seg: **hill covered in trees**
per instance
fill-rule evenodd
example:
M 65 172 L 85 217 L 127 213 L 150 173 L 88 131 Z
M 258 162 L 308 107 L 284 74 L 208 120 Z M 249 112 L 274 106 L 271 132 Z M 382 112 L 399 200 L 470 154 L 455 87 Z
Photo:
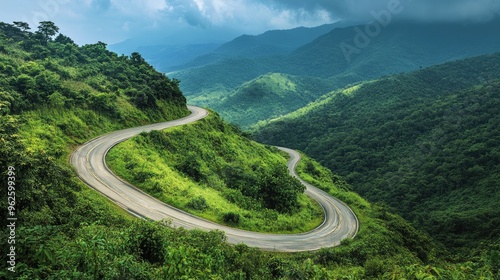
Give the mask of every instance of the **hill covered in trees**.
M 67 160 L 76 146 L 101 134 L 121 128 L 182 117 L 188 113 L 176 80 L 172 80 L 157 72 L 138 55 L 119 56 L 106 50 L 104 43 L 77 46 L 66 36 L 57 34 L 57 26 L 50 22 L 42 22 L 37 32 L 30 32 L 26 24 L 19 22 L 12 24 L 0 23 L 0 165 L 4 186 L 1 190 L 2 220 L 15 216 L 15 244 L 6 244 L 13 231 L 5 226 L 0 231 L 3 242 L 0 251 L 4 258 L 0 265 L 0 279 L 274 279 L 417 278 L 430 277 L 447 279 L 494 278 L 498 273 L 498 254 L 493 250 L 481 252 L 466 262 L 449 262 L 445 251 L 435 245 L 427 235 L 413 228 L 399 216 L 393 214 L 385 207 L 368 203 L 350 190 L 345 182 L 307 157 L 298 165 L 301 176 L 348 203 L 360 217 L 361 229 L 356 239 L 344 241 L 340 247 L 295 254 L 264 252 L 241 245 L 228 245 L 222 232 L 207 232 L 170 228 L 161 223 L 140 220 L 130 215 L 82 183 Z M 5 258 L 15 250 L 15 264 L 8 263 Z M 7 196 L 13 197 L 15 192 L 15 205 L 9 208 Z M 210 124 L 220 128 L 229 126 L 218 121 Z M 202 165 L 208 164 L 206 159 L 195 158 Z M 140 136 L 155 138 L 154 134 Z M 183 172 L 190 173 L 190 165 Z
M 326 95 L 314 103 L 284 117 L 271 121 L 255 134 L 256 139 L 262 142 L 288 146 L 302 150 L 347 180 L 357 192 L 372 201 L 386 203 L 395 209 L 418 228 L 423 229 L 447 246 L 465 254 L 487 244 L 499 244 L 500 234 L 498 178 L 500 174 L 499 128 L 500 53 L 483 56 L 437 66 L 411 73 L 392 76 L 352 86 Z
M 240 86 L 231 95 L 224 97 L 220 95 L 220 99 L 208 99 L 204 96 L 192 99 L 193 102 L 203 102 L 221 114 L 228 121 L 239 125 L 244 129 L 248 129 L 258 122 L 287 114 L 292 110 L 298 109 L 317 99 L 332 87 L 328 83 L 321 79 L 300 77 L 276 73 L 270 73 L 261 76 Z

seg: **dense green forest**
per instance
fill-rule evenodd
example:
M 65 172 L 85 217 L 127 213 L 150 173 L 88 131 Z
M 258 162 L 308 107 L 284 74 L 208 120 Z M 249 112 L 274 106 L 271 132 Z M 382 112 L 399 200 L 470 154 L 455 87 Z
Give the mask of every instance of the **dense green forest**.
M 178 118 L 187 114 L 185 100 L 178 87 L 178 81 L 170 79 L 152 69 L 137 53 L 130 57 L 119 56 L 106 50 L 104 43 L 77 47 L 69 38 L 57 33 L 57 26 L 50 22 L 42 22 L 37 31 L 31 33 L 25 23 L 0 24 L 0 134 L 1 202 L 3 226 L 1 232 L 3 260 L 0 265 L 0 278 L 5 279 L 371 279 L 471 279 L 493 279 L 498 276 L 499 254 L 493 250 L 486 250 L 463 262 L 450 261 L 445 250 L 435 245 L 427 235 L 415 229 L 399 216 L 391 213 L 385 206 L 368 203 L 353 192 L 340 178 L 307 157 L 300 163 L 301 176 L 348 203 L 359 216 L 361 227 L 356 239 L 344 241 L 341 246 L 313 252 L 292 254 L 264 252 L 241 245 L 228 245 L 222 232 L 205 232 L 169 228 L 163 223 L 140 220 L 130 215 L 82 183 L 68 163 L 69 154 L 80 144 L 103 133 L 126 127 Z M 6 227 L 8 215 L 15 218 L 15 244 L 7 244 L 13 230 Z M 8 208 L 7 196 L 12 197 L 15 191 L 15 206 Z M 15 246 L 15 267 L 7 262 Z M 148 139 L 162 134 L 141 135 Z
M 500 216 L 498 184 L 500 177 L 499 123 L 500 119 L 500 53 L 469 59 L 433 67 L 412 73 L 388 77 L 350 87 L 344 90 L 333 92 L 314 103 L 289 115 L 271 122 L 261 128 L 254 136 L 261 141 L 278 145 L 286 145 L 304 151 L 347 180 L 357 192 L 372 201 L 387 203 L 420 229 L 424 229 L 438 240 L 464 257 L 492 244 L 498 247 L 500 240 Z
M 269 107 L 269 99 L 263 98 L 245 103 L 231 95 L 239 96 L 239 91 L 268 73 L 280 73 L 293 76 L 304 80 L 308 79 L 309 91 L 326 87 L 324 94 L 336 89 L 340 89 L 350 84 L 378 78 L 387 75 L 416 70 L 454 60 L 485 54 L 490 54 L 500 51 L 500 37 L 495 35 L 500 33 L 500 18 L 485 22 L 473 23 L 464 26 L 452 23 L 424 23 L 395 21 L 381 30 L 377 36 L 367 37 L 367 41 L 361 48 L 354 40 L 360 36 L 356 30 L 364 30 L 365 26 L 338 27 L 325 34 L 298 47 L 291 52 L 270 52 L 266 55 L 263 51 L 260 56 L 254 56 L 248 53 L 246 47 L 253 44 L 239 44 L 239 41 L 255 41 L 248 38 L 241 38 L 205 57 L 212 55 L 216 57 L 227 55 L 225 59 L 200 61 L 192 67 L 188 64 L 178 71 L 170 74 L 182 81 L 181 88 L 191 104 L 210 107 L 220 111 L 222 117 L 245 127 L 253 126 L 255 122 L 248 124 L 248 120 L 242 116 L 247 112 L 252 119 L 265 120 L 276 116 L 277 111 L 259 112 L 256 108 Z M 276 99 L 274 105 L 279 108 L 279 114 L 291 112 L 297 108 L 295 103 Z M 266 42 L 276 42 L 284 35 L 279 32 L 265 34 Z M 298 94 L 307 97 L 306 89 L 296 92 L 291 92 L 289 96 L 292 101 Z M 224 105 L 216 108 L 212 104 L 219 104 L 225 97 Z M 279 90 L 286 91 L 287 87 Z

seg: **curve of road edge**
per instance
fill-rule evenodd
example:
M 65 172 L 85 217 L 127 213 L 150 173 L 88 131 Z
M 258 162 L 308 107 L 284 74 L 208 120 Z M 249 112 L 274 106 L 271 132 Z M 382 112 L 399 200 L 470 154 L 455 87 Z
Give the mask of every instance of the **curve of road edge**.
M 251 247 L 256 247 L 263 250 L 288 252 L 311 251 L 339 245 L 341 240 L 347 238 L 353 238 L 357 233 L 359 225 L 358 219 L 351 209 L 339 200 L 300 179 L 296 173 L 295 168 L 300 159 L 299 153 L 290 149 L 277 147 L 281 150 L 287 152 L 290 156 L 288 167 L 291 175 L 299 179 L 306 187 L 305 193 L 317 201 L 322 206 L 325 213 L 325 220 L 320 226 L 309 232 L 298 234 L 269 234 L 253 232 L 227 227 L 195 216 L 166 204 L 147 194 L 130 184 L 116 177 L 106 165 L 105 158 L 108 151 L 114 146 L 142 132 L 147 132 L 192 123 L 209 115 L 207 110 L 193 106 L 187 106 L 192 113 L 188 116 L 177 120 L 122 130 L 117 131 L 100 136 L 82 145 L 71 155 L 70 162 L 75 167 L 79 176 L 84 182 L 104 195 L 116 204 L 137 217 L 151 219 L 157 221 L 167 219 L 171 220 L 174 227 L 183 227 L 187 229 L 220 230 L 225 232 L 228 242 L 233 244 L 244 243 Z

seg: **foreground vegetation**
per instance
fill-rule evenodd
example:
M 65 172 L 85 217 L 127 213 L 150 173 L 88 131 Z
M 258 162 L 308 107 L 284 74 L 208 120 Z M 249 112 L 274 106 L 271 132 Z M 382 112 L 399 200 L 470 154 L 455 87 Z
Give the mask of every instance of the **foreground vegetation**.
M 453 265 L 441 261 L 428 237 L 412 228 L 404 220 L 381 207 L 371 205 L 355 194 L 347 191 L 348 187 L 315 162 L 307 161 L 306 168 L 312 175 L 300 174 L 349 203 L 359 216 L 362 228 L 355 240 L 347 240 L 338 248 L 324 249 L 316 253 L 282 254 L 261 252 L 243 245 L 233 246 L 226 243 L 223 233 L 167 228 L 165 224 L 132 219 L 104 198 L 79 183 L 74 174 L 66 165 L 28 155 L 28 149 L 15 137 L 3 138 L 11 144 L 1 150 L 2 155 L 10 156 L 7 164 L 16 165 L 20 180 L 16 182 L 24 187 L 19 193 L 19 201 L 26 201 L 19 216 L 23 220 L 16 232 L 18 239 L 17 253 L 18 261 L 15 274 L 6 271 L 3 263 L 1 274 L 4 278 L 31 279 L 179 279 L 187 278 L 206 279 L 363 279 L 375 277 L 415 278 L 428 277 L 464 279 L 483 277 L 493 279 L 496 266 L 494 254 L 485 255 L 465 264 Z M 9 134 L 16 131 L 2 118 L 2 127 L 7 127 Z M 332 177 L 342 188 L 337 187 L 332 183 Z
M 0 89 L 2 93 L 0 119 L 0 172 L 3 182 L 7 182 L 8 166 L 14 167 L 16 192 L 16 257 L 15 272 L 8 271 L 5 257 L 10 249 L 3 241 L 0 252 L 5 258 L 0 264 L 0 278 L 5 279 L 368 279 L 372 278 L 441 279 L 493 279 L 498 276 L 499 256 L 495 251 L 487 251 L 464 263 L 448 262 L 428 236 L 414 229 L 398 216 L 390 213 L 386 208 L 368 203 L 352 192 L 346 184 L 313 161 L 306 159 L 303 176 L 349 203 L 360 218 L 361 229 L 355 240 L 347 240 L 339 247 L 309 253 L 287 254 L 259 251 L 243 245 L 229 246 L 221 232 L 189 231 L 167 227 L 163 224 L 133 218 L 99 194 L 82 184 L 68 162 L 68 156 L 75 146 L 95 136 L 118 128 L 180 117 L 186 114 L 186 107 L 174 81 L 169 81 L 142 62 L 138 64 L 129 57 L 120 58 L 104 50 L 97 53 L 84 54 L 87 47 L 63 46 L 50 37 L 45 42 L 33 43 L 34 50 L 26 49 L 25 42 L 38 34 L 26 34 L 22 29 L 3 24 L 0 29 L 0 67 L 14 72 L 0 72 Z M 57 91 L 24 91 L 15 84 L 25 64 L 39 64 L 52 63 L 62 70 L 73 67 L 76 73 L 83 73 L 87 67 L 94 69 L 94 74 L 86 78 L 54 76 L 59 93 L 69 100 L 62 106 L 46 101 Z M 156 78 L 162 78 L 164 87 L 159 90 L 172 96 L 154 97 L 155 105 L 143 107 L 135 95 L 122 94 L 120 88 L 125 86 L 138 92 L 145 86 L 152 88 Z M 90 96 L 73 105 L 65 85 L 77 84 L 76 93 L 82 88 L 90 91 Z M 87 61 L 62 64 L 65 59 L 55 55 L 60 47 L 73 49 L 75 57 L 82 56 Z M 105 71 L 110 67 L 123 68 L 125 84 L 112 79 Z M 105 96 L 109 106 L 105 110 L 92 101 L 92 95 Z M 100 77 L 102 83 L 119 90 L 109 90 L 88 83 L 93 77 Z M 17 103 L 39 93 L 44 97 L 40 103 Z M 0 239 L 5 241 L 10 233 L 3 226 Z M 0 208 L 7 209 L 7 199 L 1 199 Z M 0 188 L 2 198 L 7 198 L 7 188 Z M 45 69 L 37 74 L 51 75 L 52 70 Z M 46 55 L 38 59 L 38 50 Z M 2 211 L 2 219 L 6 221 L 6 211 Z M 153 136 L 143 135 L 144 139 Z
M 354 86 L 342 91 L 333 92 L 315 103 L 281 119 L 271 122 L 256 135 L 257 139 L 278 145 L 286 145 L 303 150 L 343 177 L 361 194 L 372 201 L 385 202 L 413 223 L 416 227 L 424 229 L 464 259 L 490 246 L 497 246 L 500 241 L 500 222 L 498 182 L 500 172 L 499 129 L 500 53 L 451 63 L 408 74 L 394 76 Z

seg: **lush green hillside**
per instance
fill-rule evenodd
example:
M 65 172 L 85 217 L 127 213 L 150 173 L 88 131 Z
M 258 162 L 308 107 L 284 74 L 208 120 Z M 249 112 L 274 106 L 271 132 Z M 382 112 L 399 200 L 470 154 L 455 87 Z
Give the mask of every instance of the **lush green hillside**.
M 149 121 L 148 117 L 164 118 L 169 114 L 174 118 L 186 112 L 186 109 L 170 112 L 164 111 L 165 108 L 185 107 L 185 99 L 178 87 L 178 81 L 172 80 L 157 72 L 137 53 L 133 53 L 130 57 L 120 56 L 106 50 L 106 44 L 100 43 L 79 47 L 69 38 L 61 34 L 52 39 L 58 32 L 57 26 L 48 23 L 35 33 L 30 33 L 22 28 L 2 23 L 0 36 L 2 40 L 0 47 L 1 76 L 0 83 L 2 90 L 0 98 L 4 112 L 18 113 L 48 107 L 88 109 L 121 119 L 127 123 L 135 113 L 139 114 L 138 109 L 145 109 L 141 116 L 136 117 Z
M 337 177 L 308 158 L 301 164 L 302 176 L 349 203 L 360 218 L 361 229 L 356 239 L 345 241 L 342 246 L 310 253 L 286 254 L 259 251 L 242 245 L 232 246 L 226 243 L 223 233 L 191 231 L 166 227 L 162 224 L 133 218 L 106 199 L 81 183 L 68 162 L 68 156 L 77 145 L 105 132 L 129 126 L 181 117 L 187 113 L 183 97 L 177 87 L 177 83 L 156 72 L 136 54 L 131 57 L 119 57 L 105 50 L 103 44 L 76 47 L 67 37 L 60 36 L 54 40 L 53 28 L 43 29 L 33 35 L 11 25 L 1 24 L 0 29 L 0 87 L 2 107 L 0 114 L 0 163 L 2 182 L 0 207 L 4 210 L 1 217 L 7 224 L 7 215 L 17 218 L 14 230 L 5 226 L 0 230 L 2 242 L 0 252 L 5 258 L 0 264 L 0 278 L 5 279 L 346 279 L 438 277 L 444 279 L 492 279 L 498 275 L 498 253 L 487 251 L 465 263 L 447 263 L 429 238 L 383 207 L 369 204 L 354 193 Z M 12 252 L 16 252 L 14 273 L 6 269 L 14 267 L 6 260 L 11 260 Z M 7 196 L 14 197 L 16 204 L 8 208 Z M 203 164 L 209 164 L 201 159 L 195 159 Z
M 304 188 L 298 181 L 289 176 L 286 166 L 287 159 L 276 149 L 271 149 L 240 136 L 234 128 L 222 122 L 213 112 L 209 117 L 192 125 L 169 129 L 164 132 L 154 132 L 140 135 L 113 148 L 108 156 L 108 164 L 118 175 L 168 204 L 219 223 L 244 229 L 263 232 L 289 232 L 293 233 L 304 232 L 314 229 L 323 221 L 323 213 L 321 207 L 303 194 Z
M 240 117 L 241 113 L 267 106 L 266 99 L 258 100 L 246 107 L 238 103 L 239 99 L 230 99 L 217 107 L 212 104 L 220 104 L 220 99 L 234 94 L 238 87 L 243 87 L 248 82 L 268 73 L 281 73 L 299 77 L 314 77 L 318 84 L 317 86 L 311 85 L 311 92 L 325 84 L 329 85 L 328 91 L 341 88 L 349 84 L 381 77 L 385 75 L 411 71 L 421 68 L 471 56 L 494 53 L 500 51 L 500 37 L 495 35 L 500 32 L 500 19 L 480 24 L 461 25 L 444 23 L 417 23 L 393 22 L 385 28 L 376 36 L 368 39 L 366 45 L 355 44 L 355 39 L 359 40 L 356 29 L 364 30 L 365 26 L 337 28 L 288 54 L 273 54 L 257 57 L 236 56 L 210 64 L 181 70 L 171 74 L 182 81 L 181 88 L 192 104 L 222 109 L 221 114 L 224 118 L 233 120 L 243 126 L 246 119 Z M 281 111 L 290 112 L 303 105 L 300 98 L 296 103 L 290 101 L 291 106 L 282 106 Z M 262 120 L 274 116 L 276 112 L 270 110 L 269 115 L 258 116 Z
M 256 78 L 267 73 L 279 73 L 278 69 L 282 69 L 284 64 L 280 56 L 269 56 L 264 60 L 257 58 L 230 58 L 219 63 L 209 64 L 202 67 L 179 71 L 170 73 L 175 77 L 183 81 L 181 86 L 184 94 L 188 98 L 194 98 L 200 96 L 207 95 L 211 98 L 217 98 L 217 94 L 224 96 L 229 95 L 232 90 L 246 82 Z
M 212 108 L 221 114 L 227 121 L 241 125 L 243 129 L 247 129 L 252 125 L 260 121 L 278 117 L 300 108 L 315 100 L 329 90 L 329 85 L 321 79 L 297 77 L 284 74 L 274 73 L 269 73 L 246 83 L 237 88 L 231 95 L 217 99 L 206 96 L 202 96 L 192 99 L 193 102 L 211 102 L 206 105 Z
M 373 201 L 383 201 L 396 209 L 418 227 L 426 230 L 449 247 L 473 249 L 485 242 L 498 244 L 500 236 L 500 222 L 498 182 L 500 171 L 499 131 L 500 53 L 479 57 L 433 67 L 412 73 L 389 77 L 355 86 L 342 91 L 333 92 L 307 107 L 266 125 L 254 136 L 263 142 L 289 146 L 300 149 L 316 158 L 335 172 L 345 177 L 355 190 Z

